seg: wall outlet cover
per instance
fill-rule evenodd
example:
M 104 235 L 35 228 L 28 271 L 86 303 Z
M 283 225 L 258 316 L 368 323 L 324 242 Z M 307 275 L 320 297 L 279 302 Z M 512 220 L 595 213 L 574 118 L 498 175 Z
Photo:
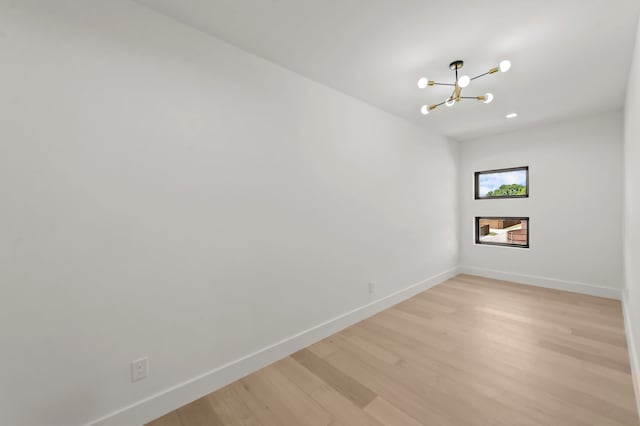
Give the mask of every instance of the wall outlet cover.
M 144 357 L 131 362 L 131 377 L 132 383 L 143 379 L 148 376 L 148 358 Z

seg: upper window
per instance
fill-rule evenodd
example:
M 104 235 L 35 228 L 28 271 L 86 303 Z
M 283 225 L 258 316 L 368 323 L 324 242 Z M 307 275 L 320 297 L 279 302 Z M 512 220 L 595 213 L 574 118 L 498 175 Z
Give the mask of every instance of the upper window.
M 475 199 L 521 198 L 528 197 L 529 193 L 528 174 L 528 166 L 521 167 L 475 172 Z

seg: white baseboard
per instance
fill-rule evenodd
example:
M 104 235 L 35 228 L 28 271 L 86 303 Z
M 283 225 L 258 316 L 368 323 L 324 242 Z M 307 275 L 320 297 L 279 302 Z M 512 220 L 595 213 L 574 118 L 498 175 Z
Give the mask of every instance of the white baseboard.
M 628 293 L 623 291 L 622 305 L 625 328 L 626 338 L 629 351 L 629 356 L 631 367 L 632 375 L 638 412 L 639 417 L 640 415 L 640 354 L 636 345 L 634 331 L 632 327 L 633 322 L 629 314 L 628 301 Z M 640 326 L 637 323 L 636 326 Z
M 621 300 L 622 293 L 620 289 L 606 287 L 602 287 L 584 283 L 523 274 L 500 271 L 468 266 L 459 266 L 459 273 L 464 274 L 468 274 L 525 284 L 554 289 L 589 295 Z
M 90 426 L 128 426 L 141 425 L 165 414 L 262 368 L 314 343 L 436 285 L 458 274 L 458 268 L 453 268 L 419 282 L 299 333 L 282 340 L 248 355 L 157 393 L 89 423 Z

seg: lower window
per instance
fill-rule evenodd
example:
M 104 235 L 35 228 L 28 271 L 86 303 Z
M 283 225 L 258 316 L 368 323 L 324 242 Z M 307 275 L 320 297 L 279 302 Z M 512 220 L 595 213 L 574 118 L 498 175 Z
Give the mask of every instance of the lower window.
M 476 244 L 494 245 L 525 248 L 529 247 L 529 217 L 475 217 L 475 240 Z

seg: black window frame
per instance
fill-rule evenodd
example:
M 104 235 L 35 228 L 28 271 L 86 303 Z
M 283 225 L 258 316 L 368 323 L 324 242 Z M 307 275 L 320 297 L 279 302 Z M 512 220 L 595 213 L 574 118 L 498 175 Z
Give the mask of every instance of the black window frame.
M 529 198 L 529 166 L 522 166 L 520 167 L 516 167 L 499 169 L 480 171 L 475 172 L 474 191 L 475 200 L 505 199 L 525 198 Z M 505 196 L 501 196 L 489 197 L 485 196 L 483 197 L 479 195 L 479 179 L 481 175 L 486 174 L 491 174 L 505 172 L 517 171 L 520 170 L 525 170 L 526 174 L 526 194 L 522 195 Z
M 521 248 L 530 248 L 530 217 L 514 217 L 492 216 L 476 216 L 475 219 L 474 229 L 475 237 L 475 244 L 480 245 L 488 245 L 508 247 Z M 527 241 L 526 245 L 521 244 L 509 243 L 485 242 L 480 241 L 480 219 L 499 220 L 527 220 Z

